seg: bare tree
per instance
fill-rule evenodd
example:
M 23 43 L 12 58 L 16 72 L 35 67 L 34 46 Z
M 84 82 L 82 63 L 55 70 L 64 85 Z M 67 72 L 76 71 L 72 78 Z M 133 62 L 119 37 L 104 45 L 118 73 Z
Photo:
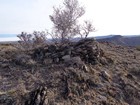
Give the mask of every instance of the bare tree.
M 85 9 L 81 6 L 79 4 L 77 0 L 64 0 L 63 5 L 64 3 L 64 7 L 54 8 L 53 15 L 50 15 L 50 18 L 54 25 L 53 30 L 54 32 L 52 34 L 53 38 L 57 38 L 61 39 L 61 42 L 65 42 L 65 40 L 69 40 L 69 38 L 71 38 L 78 34 L 79 32 L 79 26 L 77 24 L 79 18 L 83 15 L 84 15 L 85 11 Z
M 95 27 L 93 27 L 92 23 L 89 21 L 84 21 L 84 24 L 83 25 L 79 25 L 79 33 L 82 39 L 83 38 L 87 38 L 87 37 L 91 31 L 92 32 L 95 31 Z

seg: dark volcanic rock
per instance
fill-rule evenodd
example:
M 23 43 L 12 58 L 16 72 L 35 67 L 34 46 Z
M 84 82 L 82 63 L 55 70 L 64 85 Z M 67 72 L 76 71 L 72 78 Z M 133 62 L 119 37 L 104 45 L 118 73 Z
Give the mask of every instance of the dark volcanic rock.
M 47 88 L 43 87 L 39 87 L 37 90 L 30 92 L 28 98 L 25 102 L 25 105 L 47 105 L 48 104 L 46 100 L 45 102 L 47 94 Z
M 100 63 L 101 60 L 100 60 L 104 53 L 97 42 L 93 39 L 83 39 L 76 43 L 67 44 L 63 45 L 57 45 L 59 46 L 52 45 L 47 48 L 43 49 L 44 48 L 37 49 L 35 50 L 33 55 L 35 55 L 34 57 L 38 59 L 40 58 L 40 59 L 44 58 L 42 59 L 52 59 L 53 61 L 53 63 L 64 62 L 62 61 L 66 62 L 72 60 L 72 57 L 77 57 L 77 56 L 81 58 L 85 63 L 89 63 L 94 64 Z
M 12 99 L 14 98 L 8 95 L 4 94 L 2 95 L 0 95 L 0 105 L 15 105 L 16 103 L 16 99 Z

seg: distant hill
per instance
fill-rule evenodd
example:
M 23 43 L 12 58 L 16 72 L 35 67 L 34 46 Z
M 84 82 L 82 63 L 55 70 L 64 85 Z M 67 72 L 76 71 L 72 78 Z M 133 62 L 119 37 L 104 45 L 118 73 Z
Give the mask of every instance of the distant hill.
M 117 35 L 111 36 L 113 35 L 109 36 L 108 36 L 100 38 L 97 37 L 97 39 L 96 37 L 97 41 L 102 42 L 110 42 L 114 44 L 126 46 L 139 46 L 140 44 L 140 36 L 125 36 Z
M 106 35 L 102 36 L 98 36 L 94 37 L 97 41 L 102 42 L 110 42 L 117 45 L 130 46 L 140 46 L 140 34 L 139 36 L 137 35 L 126 36 L 118 35 Z M 11 42 L 16 41 L 20 39 L 18 39 L 16 34 L 0 34 L 0 42 L 9 42 L 13 41 Z M 70 40 L 76 42 L 80 40 L 82 38 L 77 37 Z M 50 37 L 48 40 L 51 41 Z

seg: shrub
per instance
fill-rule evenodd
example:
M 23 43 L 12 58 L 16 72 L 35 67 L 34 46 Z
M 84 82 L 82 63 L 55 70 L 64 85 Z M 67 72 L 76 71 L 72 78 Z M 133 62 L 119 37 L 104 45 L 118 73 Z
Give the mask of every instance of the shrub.
M 42 32 L 38 31 L 35 31 L 31 34 L 29 34 L 25 32 L 23 32 L 20 34 L 16 36 L 21 40 L 18 41 L 18 45 L 15 47 L 19 47 L 17 48 L 24 50 L 29 50 L 43 46 L 45 46 L 47 41 L 47 37 L 46 39 L 47 34 L 43 31 Z

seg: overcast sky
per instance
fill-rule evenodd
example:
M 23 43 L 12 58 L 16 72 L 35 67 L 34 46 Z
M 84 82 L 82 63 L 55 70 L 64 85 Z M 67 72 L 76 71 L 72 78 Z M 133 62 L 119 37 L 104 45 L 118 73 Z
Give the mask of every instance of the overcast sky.
M 140 34 L 140 0 L 79 0 L 80 3 L 85 6 L 86 10 L 86 15 L 85 13 L 84 19 L 87 19 L 92 21 L 97 31 L 92 34 L 97 35 L 103 35 L 114 34 L 129 35 Z M 48 29 L 52 27 L 51 22 L 49 19 L 49 15 L 51 15 L 53 11 L 52 7 L 55 6 L 59 6 L 59 4 L 64 0 L 0 0 L 0 33 L 3 34 L 17 34 L 21 33 L 21 31 L 31 32 L 35 30 L 43 30 Z

